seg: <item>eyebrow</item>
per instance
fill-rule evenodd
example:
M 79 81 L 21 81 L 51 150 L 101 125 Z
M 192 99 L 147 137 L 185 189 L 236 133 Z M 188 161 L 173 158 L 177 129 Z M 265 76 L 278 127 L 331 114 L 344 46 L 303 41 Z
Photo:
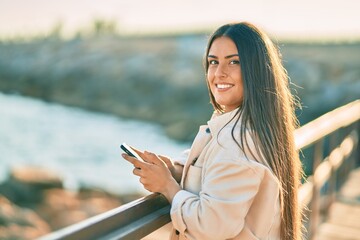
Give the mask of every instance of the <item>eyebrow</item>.
M 239 55 L 237 54 L 233 54 L 226 56 L 225 59 L 231 58 L 236 56 L 239 57 Z M 214 55 L 208 55 L 208 58 L 213 58 L 217 59 L 218 57 Z

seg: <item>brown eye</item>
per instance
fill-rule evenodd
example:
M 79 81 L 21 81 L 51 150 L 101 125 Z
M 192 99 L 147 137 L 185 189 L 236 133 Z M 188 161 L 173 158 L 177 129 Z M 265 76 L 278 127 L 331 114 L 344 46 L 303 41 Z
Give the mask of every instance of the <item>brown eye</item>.
M 240 64 L 239 60 L 233 60 L 231 61 L 230 62 L 231 65 L 236 65 Z
M 209 60 L 209 65 L 214 65 L 218 64 L 218 61 L 214 60 Z

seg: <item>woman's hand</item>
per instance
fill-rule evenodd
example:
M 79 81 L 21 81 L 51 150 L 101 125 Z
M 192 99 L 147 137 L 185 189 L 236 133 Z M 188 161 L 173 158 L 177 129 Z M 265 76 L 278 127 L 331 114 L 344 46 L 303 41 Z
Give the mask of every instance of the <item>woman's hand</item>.
M 173 177 L 179 183 L 181 180 L 182 175 L 183 171 L 183 166 L 181 165 L 175 165 L 171 159 L 169 157 L 161 155 L 158 155 L 158 156 L 166 165 L 170 171 Z
M 170 171 L 173 177 L 179 183 L 181 180 L 182 175 L 183 171 L 183 166 L 181 165 L 175 165 L 174 163 L 169 157 L 161 155 L 157 155 L 166 165 Z M 143 152 L 133 147 L 131 147 L 140 157 L 144 159 L 145 157 Z
M 172 162 L 169 158 L 162 156 L 158 156 L 153 153 L 147 152 L 146 151 L 143 153 L 137 150 L 136 151 L 145 162 L 137 159 L 126 154 L 122 154 L 123 158 L 132 163 L 135 167 L 133 171 L 134 175 L 140 176 L 140 181 L 143 185 L 146 190 L 153 192 L 157 192 L 163 194 L 167 198 L 170 203 L 177 192 L 181 190 L 181 188 L 178 183 L 173 177 L 171 172 L 171 168 L 175 169 L 175 168 Z

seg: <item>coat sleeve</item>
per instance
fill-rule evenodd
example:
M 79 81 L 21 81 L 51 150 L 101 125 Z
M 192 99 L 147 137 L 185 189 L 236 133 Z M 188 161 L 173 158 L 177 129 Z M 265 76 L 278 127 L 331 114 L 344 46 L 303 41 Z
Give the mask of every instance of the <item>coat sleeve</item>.
M 185 234 L 188 239 L 225 239 L 234 237 L 243 229 L 246 215 L 257 192 L 265 172 L 257 170 L 243 162 L 248 160 L 237 161 L 235 160 L 216 160 L 207 167 L 205 175 L 203 179 L 202 188 L 199 195 L 194 194 L 184 190 L 179 191 L 175 196 L 172 202 L 171 213 L 171 217 L 174 228 L 178 230 L 181 234 Z

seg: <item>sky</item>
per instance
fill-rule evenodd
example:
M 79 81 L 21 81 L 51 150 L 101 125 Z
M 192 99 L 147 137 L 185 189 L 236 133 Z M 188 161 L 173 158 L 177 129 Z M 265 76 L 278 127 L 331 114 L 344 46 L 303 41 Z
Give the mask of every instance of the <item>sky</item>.
M 64 33 L 71 34 L 82 28 L 89 26 L 94 19 L 101 19 L 114 21 L 122 32 L 134 34 L 139 33 L 191 31 L 214 29 L 223 23 L 238 21 L 249 21 L 261 27 L 271 35 L 281 38 L 317 38 L 346 39 L 353 38 L 360 39 L 360 0 L 246 0 L 224 0 L 220 1 L 206 0 L 185 0 L 179 1 L 169 0 L 43 0 L 0 0 L 0 37 L 48 32 L 55 24 L 62 22 Z

